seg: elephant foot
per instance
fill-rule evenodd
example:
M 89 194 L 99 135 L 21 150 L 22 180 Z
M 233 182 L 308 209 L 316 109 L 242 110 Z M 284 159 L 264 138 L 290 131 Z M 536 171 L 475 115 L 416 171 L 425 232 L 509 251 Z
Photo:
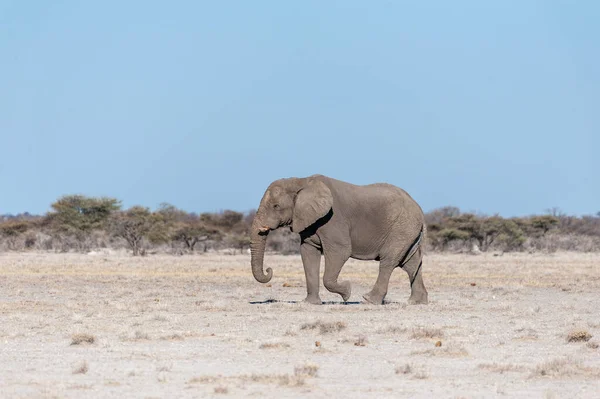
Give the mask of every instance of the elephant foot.
M 385 296 L 386 295 L 377 295 L 371 292 L 368 293 L 363 295 L 363 297 L 368 303 L 376 305 L 381 305 Z
M 424 305 L 428 304 L 428 297 L 427 293 L 417 293 L 419 294 L 413 293 L 410 297 L 408 301 L 408 304 L 413 305 Z
M 340 293 L 344 302 L 347 302 L 351 295 L 351 283 L 349 282 L 345 282 L 341 284 L 342 290 Z
M 305 303 L 307 303 L 315 305 L 321 305 L 322 303 L 322 301 L 320 297 L 318 296 L 312 296 L 308 295 L 304 300 Z

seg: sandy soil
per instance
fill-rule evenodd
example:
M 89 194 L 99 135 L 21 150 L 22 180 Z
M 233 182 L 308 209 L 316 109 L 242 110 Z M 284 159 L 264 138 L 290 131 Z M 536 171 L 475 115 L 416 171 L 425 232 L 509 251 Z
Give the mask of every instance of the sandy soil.
M 250 274 L 249 257 L 208 255 L 131 257 L 125 255 L 25 254 L 0 254 L 0 397 L 24 397 L 263 397 L 440 397 L 600 397 L 600 255 L 584 254 L 528 255 L 427 255 L 424 264 L 424 276 L 431 304 L 424 306 L 406 306 L 409 290 L 407 275 L 399 269 L 393 274 L 386 306 L 360 304 L 362 294 L 369 291 L 376 278 L 377 263 L 350 261 L 342 272 L 341 279 L 353 282 L 353 293 L 349 304 L 322 288 L 322 298 L 329 303 L 318 307 L 299 302 L 306 296 L 300 257 L 267 255 L 266 261 L 275 271 L 270 286 L 257 284 Z

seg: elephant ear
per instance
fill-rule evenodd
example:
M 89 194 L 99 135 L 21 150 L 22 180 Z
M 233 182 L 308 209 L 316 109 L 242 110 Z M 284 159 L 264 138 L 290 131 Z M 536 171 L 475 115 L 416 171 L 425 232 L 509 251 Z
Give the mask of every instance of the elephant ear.
M 293 231 L 299 233 L 327 214 L 333 206 L 333 198 L 330 190 L 323 182 L 315 180 L 307 184 L 297 195 L 294 208 L 292 227 Z

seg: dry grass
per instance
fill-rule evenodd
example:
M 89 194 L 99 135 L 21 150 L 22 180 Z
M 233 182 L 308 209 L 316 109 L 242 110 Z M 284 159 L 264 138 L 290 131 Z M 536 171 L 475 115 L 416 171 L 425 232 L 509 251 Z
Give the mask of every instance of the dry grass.
M 411 339 L 439 339 L 444 338 L 444 333 L 440 328 L 420 327 L 413 330 L 410 336 Z
M 340 321 L 333 322 L 315 321 L 317 322 L 303 324 L 300 329 L 303 330 L 314 330 L 318 329 L 320 334 L 327 334 L 341 331 L 347 328 L 347 323 Z
M 279 386 L 294 387 L 305 385 L 306 379 L 317 377 L 319 366 L 309 363 L 294 367 L 294 374 L 262 374 L 258 373 L 229 376 L 203 376 L 195 377 L 189 380 L 187 384 L 213 384 L 217 383 L 222 384 L 226 381 L 251 382 L 257 384 L 270 385 L 274 384 Z
M 155 321 L 164 322 L 168 321 L 169 320 L 167 316 L 161 314 L 157 314 L 153 316 L 152 316 L 151 320 Z
M 183 335 L 175 333 L 176 334 L 172 334 L 160 337 L 161 340 L 172 341 L 182 341 L 185 339 Z
M 276 342 L 274 343 L 264 343 L 259 346 L 260 349 L 274 349 L 289 348 L 290 346 L 289 344 L 285 343 Z
M 198 376 L 193 378 L 188 381 L 188 384 L 208 384 L 217 382 L 223 379 L 224 379 L 224 377 L 218 376 Z
M 391 335 L 398 335 L 406 333 L 409 329 L 407 327 L 393 326 L 388 326 L 384 328 L 380 328 L 376 330 L 376 333 L 380 334 Z
M 574 330 L 570 332 L 569 332 L 566 338 L 567 342 L 586 342 L 590 340 L 593 336 L 586 330 Z
M 437 357 L 464 357 L 469 355 L 468 351 L 461 345 L 457 344 L 452 344 L 442 347 L 436 347 L 432 349 L 412 351 L 410 355 L 421 355 Z
M 305 381 L 304 378 L 297 378 L 293 375 L 287 374 L 252 374 L 250 375 L 243 375 L 238 377 L 239 380 L 249 381 L 260 384 L 275 384 L 281 386 L 299 386 L 304 385 Z
M 497 373 L 503 374 L 507 372 L 522 372 L 526 370 L 525 367 L 513 364 L 509 364 L 487 363 L 478 364 L 478 368 L 492 372 Z
M 586 376 L 591 376 L 600 377 L 600 371 L 598 368 L 588 367 L 584 366 L 580 360 L 569 357 L 562 358 L 558 358 L 547 361 L 537 365 L 532 373 L 532 377 L 555 377 L 559 378 L 563 377 Z
M 71 345 L 93 344 L 96 340 L 96 339 L 93 335 L 86 333 L 76 333 L 78 334 L 73 334 L 71 338 Z
M 579 367 L 579 364 L 570 359 L 562 358 L 564 359 L 554 359 L 540 364 L 535 367 L 534 375 L 539 376 L 566 376 L 574 374 Z

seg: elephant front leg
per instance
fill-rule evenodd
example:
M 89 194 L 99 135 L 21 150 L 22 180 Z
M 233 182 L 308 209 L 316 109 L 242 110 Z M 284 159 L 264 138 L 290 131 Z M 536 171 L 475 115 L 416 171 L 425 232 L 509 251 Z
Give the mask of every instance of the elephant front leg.
M 344 302 L 347 302 L 351 294 L 351 286 L 350 282 L 343 282 L 339 283 L 338 279 L 341 269 L 350 256 L 340 252 L 333 251 L 325 253 L 325 268 L 323 280 L 325 287 L 331 292 L 336 293 L 341 295 Z
M 305 302 L 313 304 L 322 304 L 322 301 L 319 295 L 319 278 L 321 254 L 320 250 L 308 244 L 303 243 L 300 250 L 306 279 L 307 295 Z

